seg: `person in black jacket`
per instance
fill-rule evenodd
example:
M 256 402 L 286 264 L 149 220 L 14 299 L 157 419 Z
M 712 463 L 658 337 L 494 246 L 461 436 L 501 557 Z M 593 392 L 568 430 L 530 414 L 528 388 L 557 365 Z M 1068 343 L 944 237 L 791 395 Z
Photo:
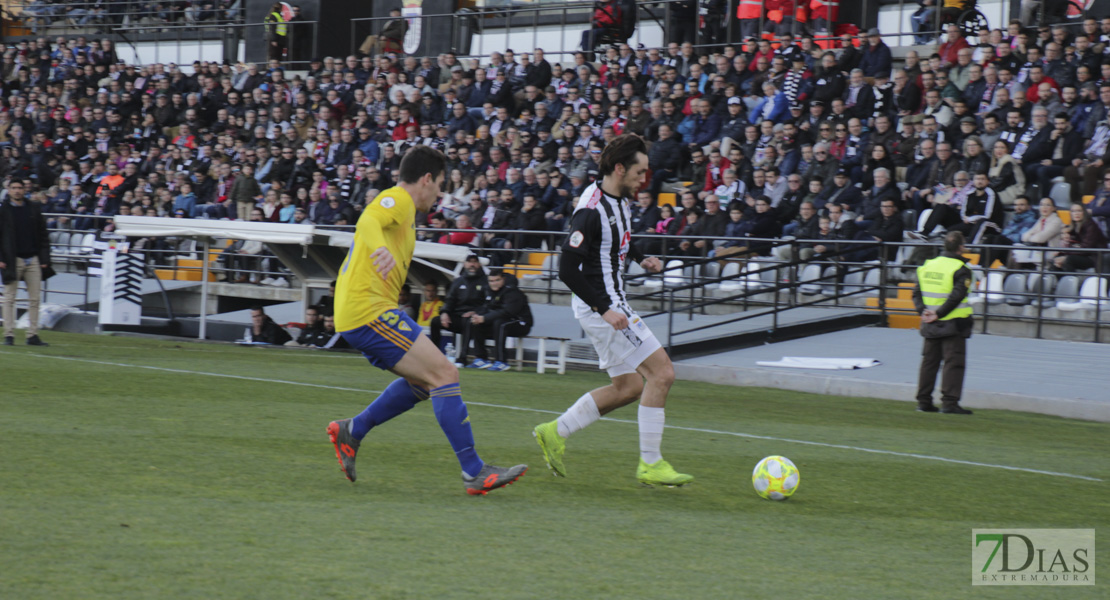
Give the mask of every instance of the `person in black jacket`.
M 16 319 L 16 297 L 20 280 L 27 282 L 29 326 L 26 335 L 26 344 L 34 346 L 47 346 L 37 335 L 43 271 L 51 265 L 50 248 L 46 223 L 39 203 L 25 200 L 25 185 L 22 180 L 12 179 L 8 185 L 7 196 L 0 205 L 0 277 L 4 284 L 3 316 L 4 322 L 4 345 L 13 345 Z
M 526 296 L 517 286 L 517 280 L 513 275 L 502 273 L 500 269 L 493 269 L 488 276 L 488 290 L 484 304 L 469 321 L 474 341 L 474 354 L 476 358 L 468 367 L 496 371 L 503 371 L 510 368 L 506 362 L 505 345 L 507 337 L 522 337 L 528 335 L 533 324 L 533 319 Z M 485 340 L 492 336 L 495 340 L 495 360 L 489 363 Z
M 1084 144 L 1084 140 L 1079 132 L 1072 129 L 1067 113 L 1061 112 L 1054 116 L 1053 130 L 1049 135 L 1047 144 L 1048 150 L 1048 156 L 1041 159 L 1038 165 L 1030 165 L 1025 172 L 1034 171 L 1035 178 L 1026 180 L 1038 183 L 1041 196 L 1048 196 L 1051 189 L 1053 178 L 1063 175 L 1065 168 L 1069 166 L 1075 158 L 1081 156 Z
M 681 163 L 683 147 L 681 143 L 674 135 L 672 127 L 668 123 L 659 124 L 658 131 L 659 139 L 653 143 L 648 154 L 649 166 L 652 171 L 651 184 L 649 190 L 653 197 L 657 197 L 665 181 L 675 176 Z
M 459 363 L 465 359 L 469 330 L 466 325 L 469 320 L 484 303 L 488 284 L 478 256 L 471 253 L 465 260 L 463 274 L 453 281 L 446 295 L 438 318 L 431 321 L 431 339 L 436 346 L 441 348 L 441 332 L 445 330 L 463 334 L 463 339 L 459 346 Z
M 289 333 L 275 322 L 265 312 L 262 306 L 255 306 L 251 308 L 251 318 L 250 341 L 256 343 L 263 343 L 275 345 L 283 345 L 292 339 Z
M 881 215 L 871 222 L 867 230 L 856 235 L 858 240 L 873 240 L 877 242 L 899 242 L 903 241 L 904 223 L 903 215 L 898 206 L 898 201 L 896 197 L 884 197 L 881 202 Z M 879 246 L 866 246 L 856 253 L 854 260 L 861 262 L 878 259 L 879 255 Z M 886 260 L 893 260 L 898 250 L 897 246 L 889 246 L 885 248 L 886 254 Z

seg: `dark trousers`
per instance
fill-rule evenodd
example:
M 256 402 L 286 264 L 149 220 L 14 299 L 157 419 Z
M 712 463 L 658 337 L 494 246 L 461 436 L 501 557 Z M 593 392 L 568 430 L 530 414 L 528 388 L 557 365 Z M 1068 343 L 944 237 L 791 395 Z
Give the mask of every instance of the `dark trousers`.
M 943 226 L 949 229 L 958 224 L 962 224 L 962 219 L 959 208 L 946 204 L 936 204 L 932 206 L 933 211 L 930 215 L 920 233 L 927 236 L 931 233 L 934 228 L 938 226 Z
M 440 318 L 434 318 L 431 322 L 431 339 L 438 349 L 439 347 L 442 351 L 444 347 L 441 341 L 443 330 L 455 333 L 461 333 L 463 338 L 458 350 L 458 357 L 459 361 L 464 361 L 467 350 L 470 330 L 469 323 L 469 319 L 463 317 L 461 312 L 448 312 L 450 322 L 450 326 L 444 327 Z
M 966 364 L 966 338 L 961 335 L 939 338 L 925 338 L 922 353 L 922 361 L 920 366 L 918 390 L 916 398 L 920 405 L 932 405 L 937 373 L 943 361 L 943 370 L 941 382 L 941 401 L 944 406 L 951 407 L 958 405 L 961 397 Z
M 666 180 L 675 176 L 675 171 L 661 168 L 653 171 L 649 191 L 653 198 L 657 199 L 662 187 Z
M 474 343 L 474 354 L 476 358 L 488 359 L 488 352 L 486 348 L 486 340 L 491 337 L 495 337 L 495 360 L 506 363 L 505 348 L 506 337 L 523 337 L 529 333 L 530 327 L 523 321 L 505 318 L 488 321 L 478 325 L 471 326 Z
M 1052 180 L 1056 177 L 1064 175 L 1065 167 L 1053 165 L 1046 166 L 1040 164 L 1035 170 L 1038 184 L 1040 189 L 1040 198 L 1049 197 L 1052 186 Z

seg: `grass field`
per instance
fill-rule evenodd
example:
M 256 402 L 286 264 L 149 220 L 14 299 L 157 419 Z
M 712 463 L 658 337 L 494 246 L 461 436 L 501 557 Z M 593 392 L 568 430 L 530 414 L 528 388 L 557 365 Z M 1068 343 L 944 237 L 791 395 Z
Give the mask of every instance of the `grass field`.
M 323 429 L 330 420 L 356 414 L 391 378 L 351 355 L 54 333 L 46 350 L 17 346 L 0 352 L 0 598 L 267 598 L 795 598 L 804 599 L 1107 598 L 1106 583 L 1084 588 L 973 588 L 970 584 L 970 529 L 994 527 L 1106 528 L 1110 523 L 1110 425 L 1003 411 L 981 411 L 969 418 L 917 413 L 906 403 L 677 382 L 668 409 L 666 431 L 663 452 L 679 470 L 697 475 L 697 482 L 683 489 L 646 489 L 633 479 L 638 447 L 634 408 L 625 408 L 568 441 L 568 479 L 549 477 L 530 429 L 605 380 L 600 373 L 553 374 L 463 372 L 463 386 L 482 458 L 500 465 L 527 461 L 533 468 L 519 483 L 482 498 L 464 494 L 457 463 L 426 404 L 370 433 L 359 452 L 359 483 L 344 480 Z M 785 454 L 801 468 L 801 488 L 784 504 L 759 499 L 750 486 L 750 471 L 759 458 Z M 863 448 L 1046 471 L 1039 473 L 868 451 Z

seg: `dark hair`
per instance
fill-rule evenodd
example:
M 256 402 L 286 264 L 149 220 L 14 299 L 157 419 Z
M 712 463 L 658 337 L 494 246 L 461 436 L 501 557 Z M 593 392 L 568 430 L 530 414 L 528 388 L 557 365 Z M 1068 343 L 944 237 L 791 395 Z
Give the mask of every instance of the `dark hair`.
M 442 152 L 430 146 L 418 145 L 408 150 L 401 162 L 399 170 L 399 182 L 412 184 L 418 182 L 424 175 L 431 174 L 433 180 L 446 172 L 446 157 Z
M 488 277 L 503 277 L 503 272 L 500 267 L 494 267 L 489 270 Z
M 965 243 L 965 238 L 962 232 L 958 231 L 952 231 L 947 233 L 944 239 L 944 250 L 951 253 L 956 253 L 960 251 L 960 249 Z
M 627 170 L 636 163 L 638 154 L 647 154 L 646 145 L 642 137 L 632 134 L 624 134 L 617 137 L 603 149 L 599 162 L 598 176 L 603 177 L 613 173 L 617 165 L 623 165 Z

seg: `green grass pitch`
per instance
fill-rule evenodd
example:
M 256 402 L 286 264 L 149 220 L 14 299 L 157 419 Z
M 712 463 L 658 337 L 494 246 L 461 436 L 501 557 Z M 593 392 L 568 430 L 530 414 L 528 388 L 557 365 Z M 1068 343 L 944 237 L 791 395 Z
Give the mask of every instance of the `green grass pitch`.
M 548 374 L 468 372 L 461 375 L 480 454 L 494 464 L 528 463 L 531 469 L 517 484 L 481 498 L 464 494 L 457 463 L 427 403 L 372 432 L 361 446 L 357 484 L 344 480 L 324 431 L 328 421 L 357 414 L 392 378 L 354 355 L 54 333 L 45 350 L 17 346 L 0 352 L 0 599 L 167 598 L 637 598 L 791 598 L 806 599 L 1107 598 L 1106 582 L 1086 588 L 974 588 L 969 584 L 971 528 L 1095 528 L 1105 537 L 1110 516 L 1110 425 L 1003 411 L 981 411 L 969 418 L 917 413 L 906 403 L 676 382 L 668 406 L 666 431 L 662 451 L 675 467 L 698 477 L 687 489 L 641 487 L 634 478 L 638 449 L 634 407 L 624 409 L 568 440 L 567 480 L 549 476 L 530 430 L 606 379 L 599 373 Z M 787 502 L 762 501 L 751 488 L 750 471 L 760 458 L 774 453 L 790 457 L 802 472 L 799 492 Z M 729 434 L 749 434 L 1080 475 L 1101 481 Z

